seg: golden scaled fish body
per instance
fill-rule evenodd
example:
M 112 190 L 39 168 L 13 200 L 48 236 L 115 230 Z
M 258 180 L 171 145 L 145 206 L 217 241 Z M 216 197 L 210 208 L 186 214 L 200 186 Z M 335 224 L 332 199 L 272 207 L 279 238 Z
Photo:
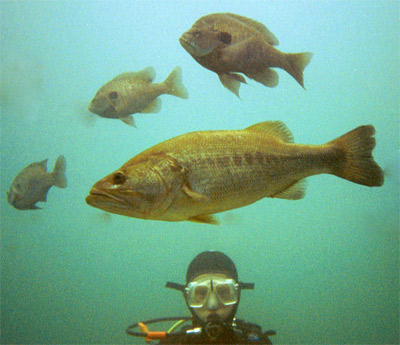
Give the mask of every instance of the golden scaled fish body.
M 121 168 L 97 182 L 92 188 L 86 202 L 90 205 L 114 213 L 138 218 L 169 221 L 180 221 L 187 220 L 205 223 L 217 223 L 213 214 L 245 206 L 267 197 L 290 199 L 301 199 L 304 195 L 304 186 L 301 181 L 308 176 L 325 173 L 332 174 L 359 184 L 370 186 L 379 186 L 383 184 L 383 172 L 371 157 L 375 143 L 373 126 L 362 126 L 324 145 L 302 145 L 293 143 L 291 134 L 282 122 L 263 122 L 242 130 L 193 132 L 173 138 L 144 151 L 127 162 Z

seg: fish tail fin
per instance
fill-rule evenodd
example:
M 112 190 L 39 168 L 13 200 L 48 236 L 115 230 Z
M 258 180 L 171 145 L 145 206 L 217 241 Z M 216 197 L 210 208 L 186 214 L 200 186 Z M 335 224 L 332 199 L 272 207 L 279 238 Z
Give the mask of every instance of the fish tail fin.
M 185 87 L 182 82 L 182 72 L 181 68 L 178 66 L 176 67 L 175 67 L 173 71 L 172 71 L 164 82 L 164 83 L 166 87 L 166 93 L 185 99 L 189 97 L 187 89 Z
M 60 155 L 56 161 L 54 169 L 52 173 L 54 177 L 54 185 L 60 188 L 66 188 L 67 186 L 67 181 L 65 173 L 66 169 L 66 160 L 64 156 Z
M 306 53 L 286 54 L 287 62 L 288 63 L 285 69 L 289 74 L 293 76 L 296 81 L 305 89 L 304 85 L 303 74 L 304 69 L 305 69 L 310 62 L 313 56 L 313 53 L 309 52 L 304 52 Z
M 351 131 L 327 143 L 330 146 L 334 148 L 337 155 L 341 159 L 337 159 L 331 168 L 331 173 L 337 176 L 359 184 L 372 187 L 373 186 L 381 186 L 384 182 L 384 175 L 383 171 L 374 160 L 372 153 L 376 143 L 374 136 L 375 132 L 375 128 L 371 125 L 367 125 L 358 127 Z

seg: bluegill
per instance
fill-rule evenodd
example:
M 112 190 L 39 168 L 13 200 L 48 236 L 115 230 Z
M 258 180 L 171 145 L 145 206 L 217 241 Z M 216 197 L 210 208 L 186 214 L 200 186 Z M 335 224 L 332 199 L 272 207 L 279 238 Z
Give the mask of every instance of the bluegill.
M 296 200 L 304 197 L 304 179 L 309 176 L 320 174 L 332 174 L 347 180 L 366 186 L 381 186 L 384 181 L 383 171 L 372 158 L 372 151 L 375 146 L 374 127 L 370 125 L 359 127 L 336 139 L 322 145 L 309 145 L 295 144 L 291 133 L 282 122 L 268 121 L 254 125 L 243 130 L 225 130 L 191 132 L 168 140 L 152 147 L 134 157 L 117 170 L 94 184 L 86 201 L 89 205 L 106 211 L 136 218 L 170 221 L 182 221 L 186 220 L 204 223 L 217 223 L 213 214 L 249 205 L 265 197 Z
M 49 190 L 53 185 L 62 188 L 67 188 L 67 180 L 65 175 L 66 167 L 66 162 L 65 157 L 61 155 L 57 160 L 53 172 L 47 172 L 47 159 L 40 162 L 36 162 L 29 165 L 19 172 L 13 181 L 7 194 L 7 201 L 15 208 L 21 210 L 40 209 L 35 203 L 41 201 L 46 203 L 47 194 Z
M 104 85 L 99 89 L 89 105 L 89 111 L 105 118 L 121 119 L 125 123 L 129 125 L 135 126 L 134 120 L 131 114 L 140 113 L 156 113 L 160 111 L 161 107 L 161 99 L 157 97 L 164 94 L 173 95 L 184 99 L 188 99 L 188 93 L 182 82 L 182 72 L 180 67 L 176 67 L 163 83 L 153 83 L 155 76 L 155 71 L 153 67 L 148 67 L 140 71 L 122 73 Z
M 275 87 L 279 81 L 278 73 L 271 68 L 282 68 L 291 75 L 304 88 L 303 71 L 311 60 L 313 54 L 309 52 L 305 53 L 284 53 L 274 48 L 280 43 L 275 35 L 267 29 L 265 25 L 249 18 L 230 13 L 216 13 L 202 17 L 196 21 L 190 29 L 181 36 L 179 40 L 184 49 L 202 66 L 218 74 L 221 83 L 232 92 L 239 96 L 240 83 L 246 83 L 245 78 L 240 73 L 268 87 Z

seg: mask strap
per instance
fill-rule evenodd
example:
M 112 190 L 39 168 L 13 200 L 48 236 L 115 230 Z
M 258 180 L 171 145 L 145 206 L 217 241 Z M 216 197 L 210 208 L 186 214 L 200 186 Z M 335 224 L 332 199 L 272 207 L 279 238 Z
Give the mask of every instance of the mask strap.
M 165 287 L 177 290 L 183 292 L 185 291 L 185 285 L 179 284 L 180 283 L 167 282 L 165 286 Z
M 242 289 L 248 289 L 250 290 L 254 289 L 254 285 L 256 284 L 252 283 L 246 283 L 240 282 L 238 283 L 241 290 Z

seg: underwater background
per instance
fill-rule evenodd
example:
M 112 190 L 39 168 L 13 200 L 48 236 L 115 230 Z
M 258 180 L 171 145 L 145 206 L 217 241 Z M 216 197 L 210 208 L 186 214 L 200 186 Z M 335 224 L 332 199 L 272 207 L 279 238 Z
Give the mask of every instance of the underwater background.
M 127 326 L 141 320 L 189 314 L 181 294 L 163 287 L 167 281 L 184 283 L 187 266 L 199 252 L 218 249 L 231 257 L 236 264 L 241 282 L 255 282 L 255 291 L 243 291 L 237 317 L 277 331 L 273 344 L 399 344 L 399 186 L 400 46 L 399 1 L 176 1 L 0 1 L 1 10 L 1 344 L 145 344 L 144 340 L 128 336 L 124 331 Z M 330 175 L 320 175 L 308 178 L 305 198 L 301 200 L 264 199 L 252 205 L 217 215 L 219 226 L 182 222 L 163 222 L 135 219 L 104 212 L 86 205 L 85 199 L 92 185 L 140 152 L 166 139 L 195 130 L 241 129 L 266 120 L 282 120 L 292 132 L 297 143 L 323 144 L 361 125 L 373 124 L 376 129 L 375 159 L 385 172 L 385 184 L 378 188 L 367 188 Z M 280 84 L 272 90 L 251 80 L 241 86 L 239 99 L 221 85 L 216 74 L 201 67 L 180 45 L 178 39 L 199 17 L 216 12 L 231 12 L 252 18 L 266 25 L 280 39 L 278 49 L 284 52 L 312 51 L 315 55 L 304 73 L 305 91 L 284 70 L 278 69 Z M 105 119 L 89 113 L 87 107 L 99 87 L 120 73 L 153 66 L 157 73 L 155 82 L 162 82 L 177 64 L 183 69 L 183 82 L 189 92 L 188 101 L 163 94 L 161 111 L 156 114 L 135 114 L 136 129 L 117 120 Z M 40 211 L 18 211 L 6 202 L 6 193 L 18 172 L 31 163 L 49 158 L 47 170 L 51 171 L 59 154 L 66 156 L 68 189 L 51 188 Z

